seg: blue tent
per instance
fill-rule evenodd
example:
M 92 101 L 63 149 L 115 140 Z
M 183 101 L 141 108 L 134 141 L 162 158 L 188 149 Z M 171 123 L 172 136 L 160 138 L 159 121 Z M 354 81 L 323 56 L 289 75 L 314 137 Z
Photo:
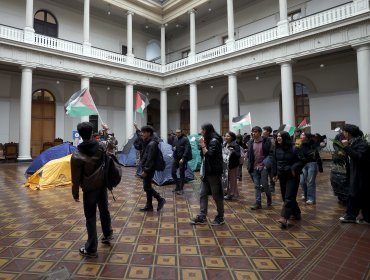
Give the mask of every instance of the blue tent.
M 137 136 L 135 134 L 133 135 L 135 136 L 128 140 L 127 144 L 123 147 L 123 149 L 117 156 L 119 163 L 127 167 L 132 166 L 130 167 L 136 166 L 136 150 L 133 144 Z
M 41 153 L 40 155 L 33 160 L 31 164 L 28 168 L 25 173 L 28 174 L 33 174 L 48 162 L 51 160 L 61 158 L 69 154 L 72 154 L 77 148 L 74 146 L 68 143 L 63 143 L 63 144 L 56 146 L 50 148 Z

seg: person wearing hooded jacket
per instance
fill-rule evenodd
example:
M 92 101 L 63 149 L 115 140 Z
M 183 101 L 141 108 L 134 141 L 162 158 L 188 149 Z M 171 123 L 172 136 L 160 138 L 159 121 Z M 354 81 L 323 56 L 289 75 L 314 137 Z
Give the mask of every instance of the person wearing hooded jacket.
M 96 207 L 98 206 L 103 235 L 101 242 L 107 244 L 113 239 L 113 231 L 111 225 L 111 220 L 110 213 L 108 209 L 108 198 L 107 189 L 105 186 L 104 177 L 100 176 L 91 182 L 87 179 L 93 175 L 96 170 L 101 167 L 106 151 L 104 145 L 92 138 L 93 132 L 93 125 L 88 122 L 83 122 L 77 125 L 78 132 L 84 141 L 77 147 L 77 151 L 74 152 L 71 158 L 72 194 L 75 201 L 79 203 L 79 189 L 81 185 L 83 193 L 83 204 L 86 221 L 86 226 L 88 238 L 84 246 L 79 249 L 79 253 L 83 256 L 88 257 L 97 257 L 97 246 L 98 242 L 96 226 Z
M 166 200 L 162 197 L 160 195 L 152 186 L 152 179 L 154 175 L 155 171 L 156 163 L 158 161 L 159 151 L 159 138 L 154 136 L 154 129 L 148 125 L 141 128 L 143 143 L 143 148 L 140 163 L 142 173 L 141 175 L 143 179 L 143 188 L 146 193 L 147 200 L 145 206 L 139 210 L 142 211 L 153 211 L 153 205 L 152 203 L 153 197 L 157 199 L 158 203 L 157 207 L 157 211 L 161 210 L 166 202 Z
M 215 130 L 212 124 L 206 123 L 201 126 L 201 134 L 202 136 L 199 141 L 201 152 L 203 156 L 201 171 L 201 180 L 202 180 L 200 188 L 200 214 L 191 220 L 190 223 L 195 225 L 200 224 L 206 224 L 207 220 L 206 218 L 208 211 L 208 195 L 211 194 L 216 203 L 217 215 L 210 225 L 216 226 L 224 224 L 224 199 L 221 181 L 221 176 L 223 172 L 223 166 L 222 147 L 223 139 Z

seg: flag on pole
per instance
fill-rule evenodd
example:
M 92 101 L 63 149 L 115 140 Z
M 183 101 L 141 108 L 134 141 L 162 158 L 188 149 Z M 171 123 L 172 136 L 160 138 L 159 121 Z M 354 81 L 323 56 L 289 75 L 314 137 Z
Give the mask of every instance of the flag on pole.
M 307 127 L 308 127 L 312 126 L 308 123 L 306 116 L 298 126 L 298 129 L 302 130 Z
M 66 114 L 72 117 L 77 117 L 93 115 L 98 115 L 98 111 L 93 100 L 89 91 L 88 88 L 84 88 L 73 94 L 70 98 L 65 104 L 66 112 Z
M 294 126 L 284 124 L 279 127 L 278 132 L 284 131 L 288 132 L 290 136 L 293 136 L 296 129 L 296 127 Z
M 147 97 L 143 94 L 138 91 L 136 93 L 136 112 L 140 113 L 143 118 L 144 116 L 144 109 L 149 105 L 149 101 Z
M 250 111 L 248 114 L 240 115 L 242 116 L 234 117 L 232 120 L 232 125 L 233 129 L 238 130 L 246 126 L 251 125 L 251 118 Z

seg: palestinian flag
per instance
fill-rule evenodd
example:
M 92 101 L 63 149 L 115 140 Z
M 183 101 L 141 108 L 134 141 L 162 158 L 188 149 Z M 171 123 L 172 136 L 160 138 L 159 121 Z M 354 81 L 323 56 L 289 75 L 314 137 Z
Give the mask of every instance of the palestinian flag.
M 294 126 L 284 124 L 279 127 L 278 132 L 284 131 L 288 132 L 290 136 L 293 136 L 296 129 L 296 127 Z
M 72 95 L 65 105 L 66 110 L 66 114 L 72 117 L 77 117 L 93 115 L 98 115 L 98 111 L 96 107 L 89 91 L 86 87 L 77 92 Z
M 147 97 L 143 94 L 137 91 L 136 94 L 136 112 L 140 113 L 143 118 L 144 116 L 144 109 L 149 105 L 149 101 Z
M 250 112 L 247 114 L 246 114 L 236 117 L 232 119 L 232 128 L 236 130 L 242 129 L 242 128 L 246 126 L 251 125 L 251 117 Z
M 298 129 L 302 130 L 306 128 L 306 127 L 310 127 L 311 126 L 308 122 L 306 116 L 298 126 Z

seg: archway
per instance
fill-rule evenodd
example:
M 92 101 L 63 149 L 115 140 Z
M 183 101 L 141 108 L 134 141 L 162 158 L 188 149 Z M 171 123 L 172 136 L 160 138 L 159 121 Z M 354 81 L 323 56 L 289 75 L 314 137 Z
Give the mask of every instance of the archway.
M 34 91 L 32 95 L 32 109 L 31 132 L 31 152 L 32 157 L 39 155 L 43 148 L 43 143 L 48 142 L 53 142 L 55 138 L 55 121 L 56 107 L 55 98 L 53 94 L 49 91 L 44 89 L 39 89 Z
M 190 130 L 190 102 L 189 100 L 185 100 L 181 103 L 180 108 L 180 128 L 183 129 L 184 133 L 187 135 L 189 134 Z
M 222 98 L 221 103 L 221 131 L 222 135 L 223 135 L 230 130 L 229 127 L 229 103 L 228 94 L 227 94 Z
M 152 99 L 151 98 L 150 103 L 147 108 L 147 124 L 153 126 L 153 127 L 157 133 L 158 132 L 160 131 L 160 101 L 157 99 Z
M 34 28 L 36 33 L 39 34 L 48 36 L 53 37 L 58 37 L 58 24 L 55 16 L 51 13 L 45 10 L 40 10 L 35 13 L 34 20 Z

